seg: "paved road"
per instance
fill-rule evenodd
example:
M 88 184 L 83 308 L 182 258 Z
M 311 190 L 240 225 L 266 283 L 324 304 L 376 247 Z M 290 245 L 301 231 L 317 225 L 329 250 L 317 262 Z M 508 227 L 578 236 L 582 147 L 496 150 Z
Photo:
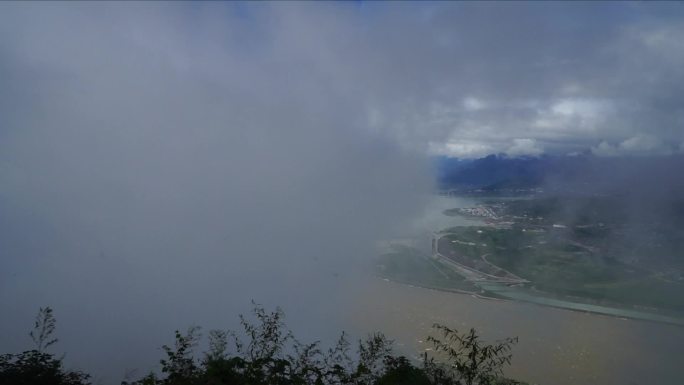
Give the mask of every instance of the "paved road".
M 509 277 L 502 277 L 491 275 L 470 267 L 463 265 L 440 253 L 439 248 L 439 242 L 442 237 L 448 234 L 433 234 L 433 249 L 432 247 L 433 257 L 440 260 L 455 270 L 469 281 L 478 282 L 503 283 L 506 284 L 516 284 L 527 283 L 528 281 L 519 277 Z M 485 260 L 488 263 L 492 266 L 499 268 L 498 266 L 492 264 Z

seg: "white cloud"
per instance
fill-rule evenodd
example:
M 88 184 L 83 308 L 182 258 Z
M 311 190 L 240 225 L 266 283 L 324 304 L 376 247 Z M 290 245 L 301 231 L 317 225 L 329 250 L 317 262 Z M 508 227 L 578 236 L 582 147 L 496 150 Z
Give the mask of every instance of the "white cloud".
M 590 131 L 599 129 L 609 116 L 613 109 L 613 102 L 594 98 L 565 98 L 556 101 L 546 108 L 536 110 L 539 114 L 533 124 L 534 127 L 546 130 L 550 130 L 563 131 L 580 135 L 582 131 Z
M 463 108 L 467 111 L 476 111 L 481 110 L 487 108 L 487 103 L 477 98 L 470 96 L 466 97 L 463 101 Z
M 477 158 L 485 156 L 495 152 L 495 147 L 486 143 L 476 142 L 460 141 L 458 142 L 445 142 L 447 143 L 431 142 L 429 145 L 429 152 L 433 155 L 441 155 L 459 158 Z
M 544 151 L 543 147 L 534 139 L 528 138 L 518 138 L 513 140 L 513 144 L 504 152 L 508 155 L 513 156 L 522 156 L 529 155 L 534 156 L 541 155 Z
M 623 141 L 620 145 L 620 147 L 624 152 L 634 154 L 666 154 L 671 153 L 671 149 L 660 139 L 650 135 L 638 135 Z
M 599 156 L 617 156 L 619 152 L 617 147 L 605 141 L 601 141 L 597 146 L 591 148 L 592 153 Z
M 585 119 L 595 119 L 601 116 L 607 109 L 608 103 L 604 101 L 592 99 L 573 98 L 571 99 L 561 99 L 552 106 L 551 111 L 557 115 L 566 116 L 578 116 Z
M 645 134 L 634 136 L 626 139 L 614 145 L 606 141 L 603 141 L 591 149 L 593 154 L 600 156 L 623 156 L 656 155 L 667 155 L 673 153 L 673 148 L 665 143 L 660 139 L 654 136 Z

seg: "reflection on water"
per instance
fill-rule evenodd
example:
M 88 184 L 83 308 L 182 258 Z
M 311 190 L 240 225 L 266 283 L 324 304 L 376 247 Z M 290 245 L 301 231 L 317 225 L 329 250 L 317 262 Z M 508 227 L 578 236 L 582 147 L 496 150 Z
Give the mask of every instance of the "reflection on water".
M 396 341 L 397 347 L 409 355 L 429 347 L 424 341 L 433 323 L 441 323 L 463 330 L 474 326 L 486 340 L 517 336 L 520 340 L 514 351 L 513 364 L 507 371 L 508 376 L 537 384 L 565 385 L 576 384 L 656 384 L 682 384 L 681 349 L 684 344 L 684 327 L 644 321 L 639 321 L 541 306 L 522 302 L 479 299 L 468 295 L 442 292 L 393 283 L 371 278 L 354 305 L 356 311 L 350 313 L 349 323 L 355 326 L 354 335 L 381 330 Z M 455 225 L 468 225 L 463 218 L 442 216 L 442 211 L 449 208 L 472 206 L 478 199 L 437 197 L 423 216 L 414 223 L 414 236 L 419 239 L 432 231 Z

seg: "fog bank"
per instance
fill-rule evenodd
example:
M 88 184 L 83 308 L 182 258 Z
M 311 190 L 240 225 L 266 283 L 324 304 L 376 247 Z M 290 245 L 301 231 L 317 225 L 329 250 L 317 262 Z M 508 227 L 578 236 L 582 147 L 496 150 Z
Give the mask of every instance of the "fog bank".
M 170 342 L 173 330 L 195 323 L 207 328 L 236 326 L 238 313 L 249 312 L 251 298 L 268 306 L 282 305 L 294 329 L 305 339 L 331 338 L 345 326 L 337 319 L 358 292 L 355 282 L 367 269 L 375 240 L 386 235 L 392 227 L 415 214 L 432 183 L 424 157 L 402 149 L 395 138 L 367 129 L 363 94 L 350 91 L 344 73 L 325 51 L 339 37 L 332 14 L 304 18 L 287 8 L 257 7 L 253 16 L 241 14 L 241 6 L 162 4 L 32 4 L 17 6 L 3 5 L 0 14 L 0 71 L 4 83 L 0 95 L 0 308 L 0 344 L 3 352 L 29 349 L 28 329 L 39 306 L 53 306 L 58 320 L 58 350 L 67 352 L 67 363 L 87 370 L 109 383 L 121 381 L 126 368 L 150 369 L 158 361 L 160 344 Z M 327 37 L 316 32 L 324 22 L 329 27 Z

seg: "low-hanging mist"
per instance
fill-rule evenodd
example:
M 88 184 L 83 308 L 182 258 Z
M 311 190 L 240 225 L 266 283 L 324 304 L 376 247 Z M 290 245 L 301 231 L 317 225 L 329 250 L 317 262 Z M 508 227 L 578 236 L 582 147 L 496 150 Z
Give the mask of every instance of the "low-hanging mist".
M 251 298 L 268 306 L 283 306 L 293 327 L 306 337 L 331 336 L 345 328 L 340 319 L 361 275 L 367 274 L 375 240 L 415 213 L 422 193 L 431 187 L 427 165 L 420 157 L 402 150 L 394 140 L 363 127 L 363 99 L 349 92 L 317 44 L 299 41 L 317 37 L 285 14 L 265 12 L 263 23 L 281 23 L 261 36 L 242 37 L 244 18 L 236 14 L 214 15 L 227 8 L 197 9 L 198 15 L 181 14 L 179 7 L 117 7 L 52 5 L 11 9 L 2 16 L 2 124 L 0 135 L 0 317 L 2 349 L 19 350 L 28 347 L 27 329 L 38 306 L 50 305 L 57 310 L 59 350 L 69 352 L 68 362 L 107 377 L 108 381 L 120 381 L 126 368 L 148 368 L 156 363 L 157 347 L 168 341 L 174 329 L 196 324 L 208 327 L 233 327 L 238 313 L 249 311 Z

